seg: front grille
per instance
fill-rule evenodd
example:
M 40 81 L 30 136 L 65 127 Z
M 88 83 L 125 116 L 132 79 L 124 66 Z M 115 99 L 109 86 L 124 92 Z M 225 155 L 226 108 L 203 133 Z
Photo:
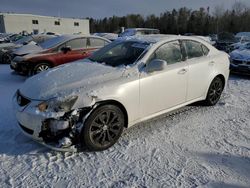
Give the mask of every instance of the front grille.
M 250 65 L 250 61 L 245 61 L 233 60 L 233 64 L 238 65 Z
M 242 61 L 234 60 L 233 59 L 233 64 L 238 65 L 238 64 L 242 64 Z
M 33 135 L 34 131 L 30 129 L 25 127 L 19 123 L 19 125 L 22 129 L 23 131 L 31 135 Z
M 17 102 L 21 107 L 24 106 L 28 105 L 31 101 L 25 97 L 21 95 L 19 91 L 17 91 Z

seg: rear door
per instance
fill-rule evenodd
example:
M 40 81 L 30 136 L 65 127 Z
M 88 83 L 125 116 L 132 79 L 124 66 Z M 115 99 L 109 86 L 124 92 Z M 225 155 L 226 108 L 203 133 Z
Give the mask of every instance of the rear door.
M 206 46 L 199 42 L 191 40 L 182 40 L 181 42 L 186 51 L 187 60 L 185 61 L 188 63 L 189 69 L 188 86 L 187 97 L 187 101 L 190 101 L 198 98 L 204 96 L 207 87 L 209 75 L 213 70 L 214 64 L 215 63 L 208 54 L 209 54 L 209 50 Z

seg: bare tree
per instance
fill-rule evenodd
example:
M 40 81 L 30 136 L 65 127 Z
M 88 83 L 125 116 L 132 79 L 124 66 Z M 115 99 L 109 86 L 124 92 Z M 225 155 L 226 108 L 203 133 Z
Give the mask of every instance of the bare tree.
M 233 10 L 234 10 L 236 15 L 238 15 L 238 16 L 243 14 L 247 9 L 247 5 L 245 3 L 238 1 L 237 1 L 233 4 L 232 9 Z
M 213 14 L 216 20 L 216 29 L 217 35 L 220 31 L 220 26 L 219 28 L 220 24 L 220 21 L 222 17 L 225 12 L 224 5 L 222 4 L 218 5 L 215 6 Z

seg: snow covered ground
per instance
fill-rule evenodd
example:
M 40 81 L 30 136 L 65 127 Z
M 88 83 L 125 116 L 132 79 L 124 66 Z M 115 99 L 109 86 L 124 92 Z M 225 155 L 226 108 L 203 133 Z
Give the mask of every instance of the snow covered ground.
M 135 126 L 125 131 L 118 144 L 106 151 L 102 152 L 64 153 L 52 151 L 38 144 L 22 135 L 19 130 L 12 110 L 11 101 L 13 95 L 16 90 L 24 81 L 25 77 L 13 74 L 7 65 L 0 65 L 0 187 L 127 187 L 235 187 L 239 188 L 250 187 L 250 77 L 231 76 L 227 90 L 219 104 L 214 107 L 195 107 L 190 110 L 171 116 L 162 116 L 155 119 Z

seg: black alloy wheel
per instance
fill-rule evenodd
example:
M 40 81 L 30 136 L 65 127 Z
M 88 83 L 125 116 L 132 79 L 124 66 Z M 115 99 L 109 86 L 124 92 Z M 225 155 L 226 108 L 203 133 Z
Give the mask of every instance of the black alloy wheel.
M 206 105 L 211 106 L 215 105 L 219 100 L 223 91 L 224 84 L 223 83 L 222 79 L 220 77 L 216 77 L 212 82 L 210 85 L 205 102 Z
M 101 106 L 92 112 L 87 120 L 84 125 L 82 133 L 82 142 L 89 150 L 96 151 L 104 150 L 110 147 L 115 144 L 121 135 L 122 134 L 125 123 L 125 118 L 123 113 L 121 109 L 118 107 L 114 105 L 103 105 L 105 106 Z

